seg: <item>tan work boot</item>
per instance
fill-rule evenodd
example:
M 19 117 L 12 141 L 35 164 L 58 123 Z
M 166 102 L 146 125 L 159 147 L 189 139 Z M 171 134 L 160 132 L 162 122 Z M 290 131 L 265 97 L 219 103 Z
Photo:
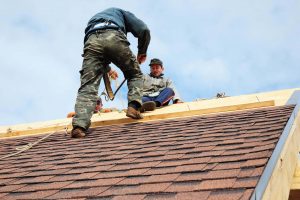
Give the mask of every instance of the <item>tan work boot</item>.
M 76 127 L 72 129 L 71 133 L 71 137 L 74 138 L 82 138 L 86 136 L 86 130 L 80 127 Z
M 148 111 L 152 111 L 156 109 L 156 103 L 153 101 L 149 101 L 144 103 L 143 102 L 141 109 L 141 113 Z
M 143 119 L 143 117 L 141 113 L 139 113 L 141 112 L 137 110 L 132 107 L 128 107 L 127 111 L 126 116 L 131 118 L 134 119 Z

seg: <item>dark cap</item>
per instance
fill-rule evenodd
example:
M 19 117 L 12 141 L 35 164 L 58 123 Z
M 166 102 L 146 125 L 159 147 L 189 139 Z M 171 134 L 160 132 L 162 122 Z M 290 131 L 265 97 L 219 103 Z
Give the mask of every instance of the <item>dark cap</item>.
M 160 59 L 154 58 L 152 59 L 151 60 L 149 66 L 156 64 L 159 65 L 163 66 L 163 63 Z

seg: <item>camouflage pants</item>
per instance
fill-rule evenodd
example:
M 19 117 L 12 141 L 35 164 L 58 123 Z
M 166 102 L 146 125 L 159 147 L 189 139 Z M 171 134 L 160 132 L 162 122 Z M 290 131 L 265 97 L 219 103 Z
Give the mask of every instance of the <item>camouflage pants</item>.
M 128 102 L 135 101 L 141 104 L 142 92 L 142 73 L 135 56 L 132 52 L 129 47 L 130 44 L 124 34 L 116 30 L 102 30 L 90 35 L 84 45 L 84 49 L 82 69 L 80 70 L 81 80 L 81 84 L 78 93 L 75 106 L 75 115 L 72 122 L 73 127 L 77 126 L 88 129 L 91 123 L 91 118 L 96 105 L 98 94 L 99 85 L 104 73 L 106 73 L 110 70 L 109 63 L 113 63 L 120 68 L 127 80 L 128 92 Z

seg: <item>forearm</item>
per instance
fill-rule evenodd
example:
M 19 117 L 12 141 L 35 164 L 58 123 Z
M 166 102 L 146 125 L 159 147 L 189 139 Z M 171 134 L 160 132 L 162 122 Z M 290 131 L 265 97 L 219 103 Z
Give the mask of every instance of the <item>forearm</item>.
M 146 29 L 139 35 L 138 40 L 138 54 L 141 55 L 146 55 L 147 53 L 148 46 L 150 42 L 151 38 L 150 34 L 150 30 L 148 29 Z

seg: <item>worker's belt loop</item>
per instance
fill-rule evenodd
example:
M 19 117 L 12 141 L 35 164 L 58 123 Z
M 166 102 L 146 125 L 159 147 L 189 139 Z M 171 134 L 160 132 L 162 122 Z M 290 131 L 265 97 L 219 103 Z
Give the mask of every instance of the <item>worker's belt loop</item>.
M 99 37 L 99 33 L 100 32 L 96 31 L 94 32 L 97 38 Z

